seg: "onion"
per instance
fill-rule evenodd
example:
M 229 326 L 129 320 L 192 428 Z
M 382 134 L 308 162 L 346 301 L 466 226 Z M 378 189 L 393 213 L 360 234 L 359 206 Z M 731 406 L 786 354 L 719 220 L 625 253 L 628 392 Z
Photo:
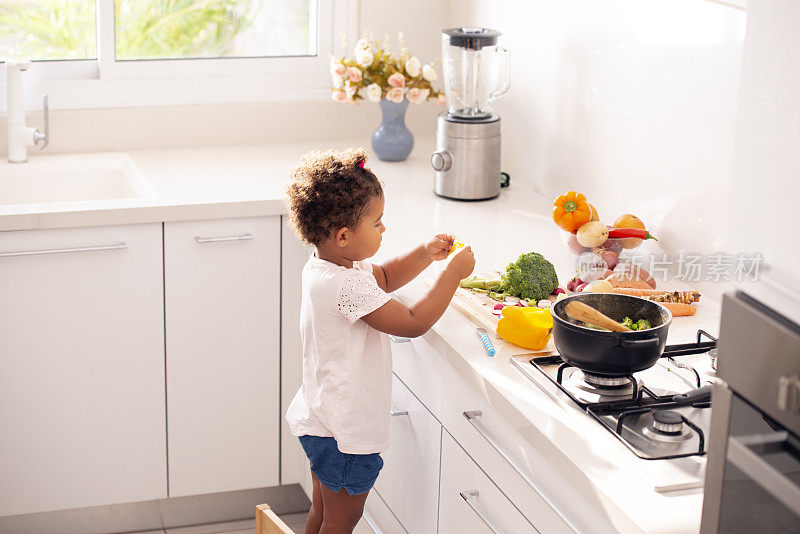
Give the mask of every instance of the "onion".
M 584 292 L 605 293 L 610 293 L 613 289 L 613 285 L 609 281 L 605 280 L 596 280 L 586 285 L 586 286 L 583 290 Z

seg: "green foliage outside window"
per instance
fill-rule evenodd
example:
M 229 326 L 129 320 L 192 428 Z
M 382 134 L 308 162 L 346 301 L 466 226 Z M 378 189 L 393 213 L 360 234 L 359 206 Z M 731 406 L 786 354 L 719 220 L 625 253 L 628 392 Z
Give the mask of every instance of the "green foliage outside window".
M 222 57 L 236 55 L 236 37 L 249 26 L 259 8 L 259 2 L 252 0 L 118 0 L 115 4 L 116 32 L 116 59 L 152 59 L 206 57 Z M 4 0 L 0 5 L 0 54 L 18 58 L 45 59 L 87 59 L 96 57 L 95 0 Z

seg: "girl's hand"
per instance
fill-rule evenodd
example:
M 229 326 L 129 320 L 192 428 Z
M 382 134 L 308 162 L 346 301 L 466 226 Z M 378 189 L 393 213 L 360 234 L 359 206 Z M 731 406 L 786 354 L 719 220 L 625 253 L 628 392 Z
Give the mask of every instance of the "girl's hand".
M 435 237 L 423 244 L 426 255 L 433 261 L 443 260 L 447 257 L 449 252 L 453 245 L 455 238 L 449 234 L 437 234 Z

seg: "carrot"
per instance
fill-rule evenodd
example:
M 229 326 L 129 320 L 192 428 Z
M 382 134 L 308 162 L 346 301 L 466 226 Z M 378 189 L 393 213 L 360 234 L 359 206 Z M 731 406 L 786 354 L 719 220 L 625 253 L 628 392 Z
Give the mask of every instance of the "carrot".
M 673 316 L 690 316 L 695 314 L 697 310 L 695 306 L 689 304 L 666 302 L 661 302 L 662 305 L 669 309 Z
M 646 297 L 663 293 L 663 290 L 649 289 L 641 289 L 622 287 L 616 287 L 613 289 L 613 293 L 624 294 L 632 296 Z

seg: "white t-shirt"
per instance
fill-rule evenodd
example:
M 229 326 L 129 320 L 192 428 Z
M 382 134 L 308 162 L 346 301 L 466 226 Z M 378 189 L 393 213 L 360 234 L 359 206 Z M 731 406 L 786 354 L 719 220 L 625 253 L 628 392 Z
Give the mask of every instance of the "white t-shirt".
M 380 307 L 392 298 L 378 286 L 369 263 L 355 261 L 351 269 L 311 256 L 302 271 L 302 299 L 300 316 L 303 368 L 303 382 L 288 409 L 286 417 L 292 434 L 296 436 L 309 435 L 335 438 L 341 453 L 366 454 L 385 451 L 388 447 L 392 375 L 391 352 L 387 335 L 358 319 Z

